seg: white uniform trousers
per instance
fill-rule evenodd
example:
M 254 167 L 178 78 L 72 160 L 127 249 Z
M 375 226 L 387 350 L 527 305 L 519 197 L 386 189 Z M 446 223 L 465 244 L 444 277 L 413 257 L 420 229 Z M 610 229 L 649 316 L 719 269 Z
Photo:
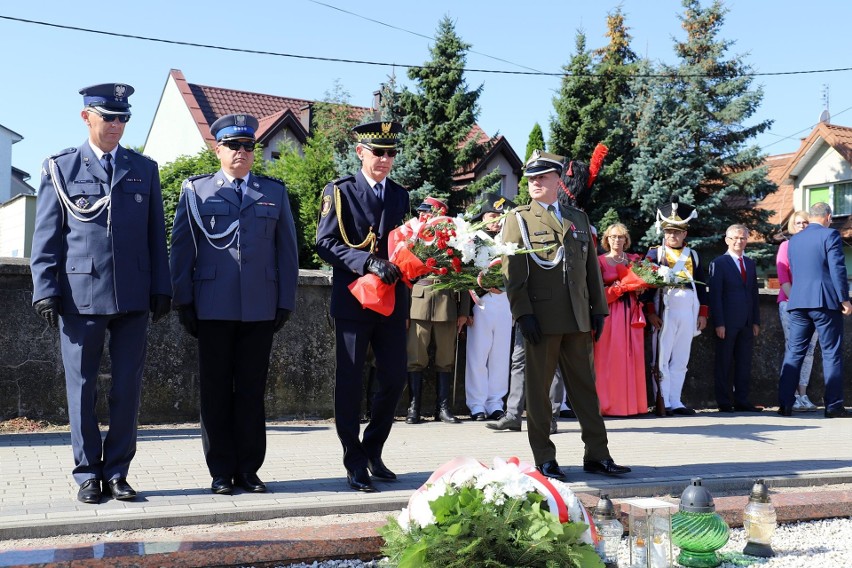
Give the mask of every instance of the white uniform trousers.
M 666 302 L 663 308 L 663 324 L 659 334 L 659 368 L 661 376 L 661 386 L 665 407 L 669 409 L 682 408 L 681 396 L 689 361 L 692 341 L 697 332 L 698 301 L 695 292 L 690 288 L 674 288 L 662 291 L 665 297 L 660 300 Z
M 466 403 L 472 414 L 484 412 L 488 415 L 494 412 L 503 410 L 503 398 L 508 391 L 511 349 L 512 317 L 508 299 L 505 293 L 498 294 L 488 293 L 481 297 L 480 305 L 474 305 L 473 314 L 473 325 L 467 328 L 465 385 L 466 395 Z

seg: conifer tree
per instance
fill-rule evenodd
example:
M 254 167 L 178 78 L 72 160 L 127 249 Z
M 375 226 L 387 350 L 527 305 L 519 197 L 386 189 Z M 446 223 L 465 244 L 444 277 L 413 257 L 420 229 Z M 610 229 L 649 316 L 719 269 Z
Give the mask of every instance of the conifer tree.
M 463 74 L 467 51 L 472 47 L 456 34 L 454 22 L 445 16 L 439 23 L 435 43 L 430 49 L 432 58 L 421 67 L 409 69 L 408 77 L 416 82 L 416 92 L 404 89 L 399 96 L 399 105 L 406 133 L 402 140 L 403 152 L 419 160 L 419 176 L 409 187 L 413 190 L 424 190 L 448 200 L 451 214 L 459 213 L 463 204 L 470 196 L 467 191 L 454 191 L 452 174 L 484 156 L 488 148 L 470 135 L 479 113 L 478 101 L 483 86 L 468 90 Z
M 727 227 L 734 223 L 744 223 L 754 233 L 766 235 L 772 230 L 767 220 L 769 212 L 754 208 L 755 202 L 775 189 L 766 179 L 763 158 L 753 138 L 770 127 L 771 121 L 747 124 L 762 100 L 763 92 L 760 87 L 752 88 L 750 69 L 741 56 L 727 56 L 731 41 L 719 37 L 727 10 L 719 0 L 714 0 L 709 7 L 703 8 L 698 0 L 681 0 L 685 10 L 680 19 L 687 38 L 674 44 L 680 62 L 676 67 L 662 66 L 659 73 L 670 77 L 645 86 L 640 115 L 646 117 L 643 126 L 637 130 L 635 141 L 637 154 L 632 173 L 634 195 L 642 201 L 643 212 L 651 219 L 658 205 L 666 202 L 673 193 L 698 210 L 698 218 L 690 223 L 689 240 L 691 246 L 709 251 L 724 251 L 723 237 Z M 753 256 L 766 256 L 770 253 L 765 246 L 755 245 L 748 249 Z M 656 243 L 660 238 L 648 232 L 644 244 Z M 656 119 L 648 114 L 656 106 Z
M 546 144 L 541 126 L 536 121 L 529 135 L 524 157 L 524 165 L 528 161 L 533 152 L 537 149 L 542 151 L 546 151 Z M 530 202 L 530 198 L 528 186 L 528 181 L 526 176 L 522 176 L 519 182 L 518 194 L 514 200 L 517 205 L 527 204 Z

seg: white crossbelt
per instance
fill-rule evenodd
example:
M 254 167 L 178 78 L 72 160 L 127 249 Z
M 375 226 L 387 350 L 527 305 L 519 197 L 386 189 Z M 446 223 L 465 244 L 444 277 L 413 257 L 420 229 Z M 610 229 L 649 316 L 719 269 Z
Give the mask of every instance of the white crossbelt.
M 199 228 L 210 245 L 217 250 L 224 250 L 230 248 L 234 241 L 237 240 L 237 247 L 239 251 L 239 230 L 240 222 L 239 218 L 233 221 L 223 232 L 217 233 L 210 233 L 204 226 L 199 211 L 196 197 L 197 195 L 191 180 L 187 180 L 184 186 L 185 197 L 191 218 Z M 225 238 L 234 233 L 230 240 L 223 246 L 216 245 L 213 241 Z M 195 239 L 195 232 L 191 231 L 197 255 L 198 248 Z
M 74 218 L 81 222 L 90 222 L 94 220 L 102 214 L 105 209 L 107 212 L 107 231 L 110 232 L 111 228 L 111 193 L 100 198 L 89 208 L 82 208 L 73 203 L 68 195 L 55 160 L 51 158 L 48 163 L 51 177 L 52 184 L 57 195 L 59 201 L 65 211 Z

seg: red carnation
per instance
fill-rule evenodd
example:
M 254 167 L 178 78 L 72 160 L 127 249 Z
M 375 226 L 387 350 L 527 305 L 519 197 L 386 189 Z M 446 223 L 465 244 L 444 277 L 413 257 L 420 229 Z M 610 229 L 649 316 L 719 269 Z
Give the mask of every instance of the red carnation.
M 451 260 L 452 265 L 454 270 L 458 273 L 462 271 L 462 265 L 461 260 L 457 257 L 453 257 Z
M 438 274 L 442 275 L 446 275 L 448 271 L 448 269 L 444 267 L 441 268 L 437 270 Z
M 448 247 L 446 250 L 446 254 L 451 257 L 454 255 L 454 249 Z
M 437 264 L 437 262 L 435 258 L 428 258 L 425 263 L 427 267 L 431 268 L 435 268 Z

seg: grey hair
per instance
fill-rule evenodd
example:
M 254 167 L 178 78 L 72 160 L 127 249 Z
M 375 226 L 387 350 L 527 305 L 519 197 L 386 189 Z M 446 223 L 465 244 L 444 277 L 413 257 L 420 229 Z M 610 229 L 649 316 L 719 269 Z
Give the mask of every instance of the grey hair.
M 825 202 L 818 202 L 810 206 L 809 213 L 809 217 L 822 218 L 832 215 L 832 211 L 831 207 Z

